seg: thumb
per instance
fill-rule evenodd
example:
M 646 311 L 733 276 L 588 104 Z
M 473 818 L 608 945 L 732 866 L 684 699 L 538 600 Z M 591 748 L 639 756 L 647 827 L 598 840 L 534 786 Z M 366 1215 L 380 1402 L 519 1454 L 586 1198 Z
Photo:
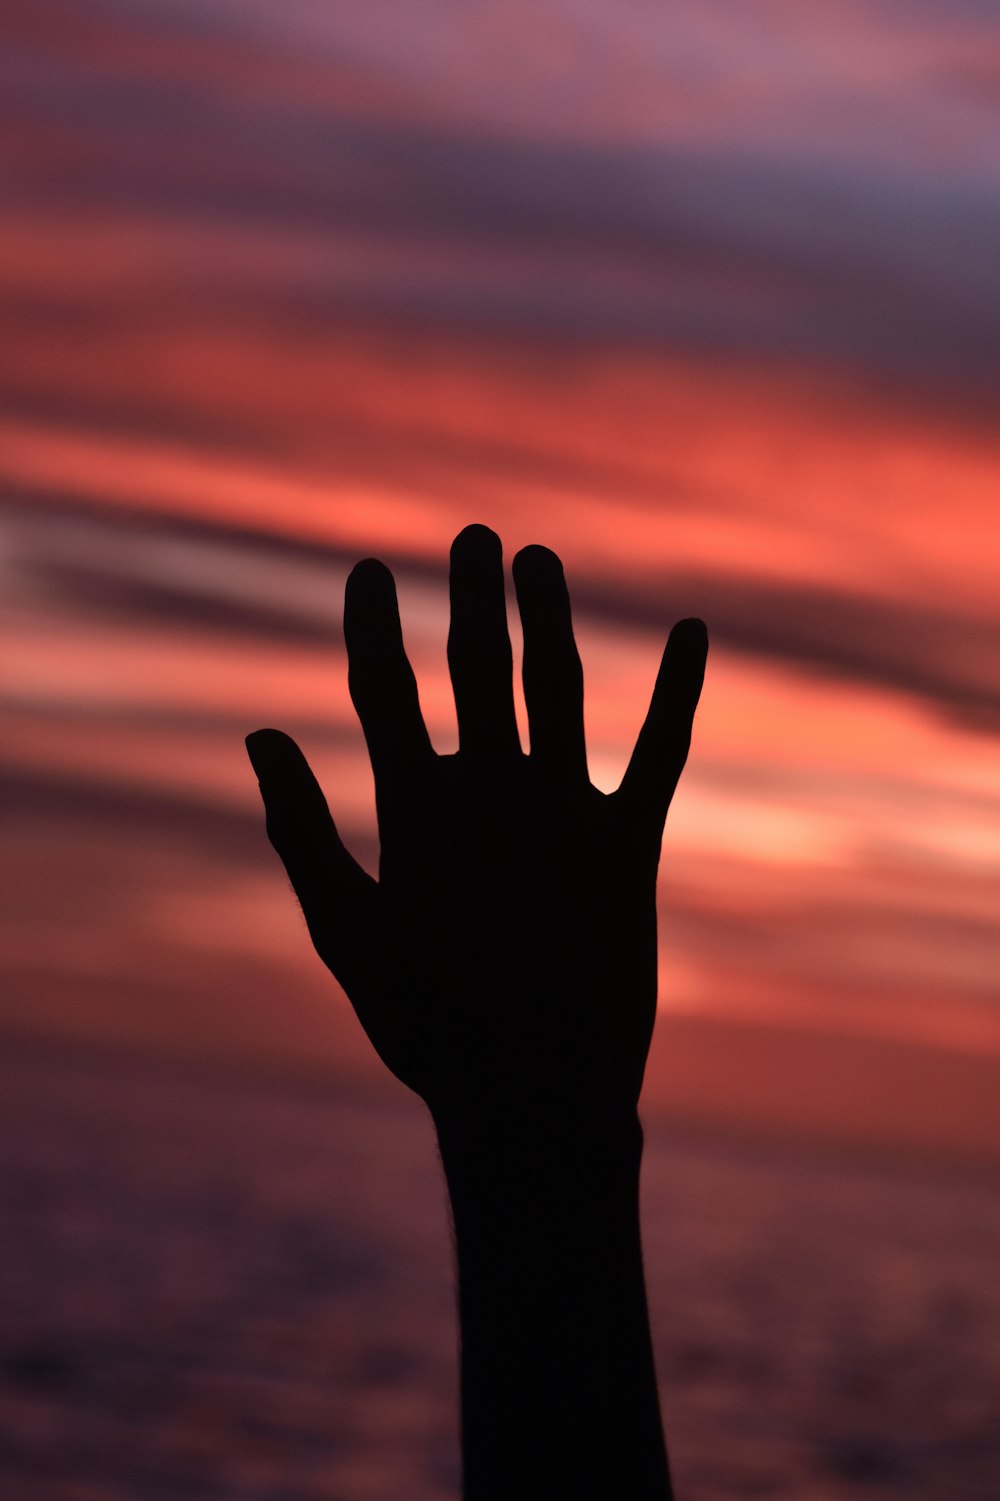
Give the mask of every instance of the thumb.
M 341 842 L 323 793 L 303 753 L 292 738 L 275 729 L 263 729 L 246 736 L 246 749 L 258 780 L 265 810 L 267 835 L 280 858 L 302 909 L 316 951 L 345 987 L 354 967 L 359 935 L 372 926 L 377 900 L 377 884 L 361 867 Z

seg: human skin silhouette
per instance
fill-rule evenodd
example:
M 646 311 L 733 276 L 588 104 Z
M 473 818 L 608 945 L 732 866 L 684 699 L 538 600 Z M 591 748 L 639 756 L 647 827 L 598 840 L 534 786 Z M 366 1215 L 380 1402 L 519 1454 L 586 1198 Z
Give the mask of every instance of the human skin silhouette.
M 584 736 L 582 676 L 561 562 L 546 547 L 524 547 L 512 562 L 523 635 L 523 678 L 531 752 L 522 751 L 516 726 L 500 538 L 483 526 L 469 526 L 457 536 L 451 551 L 449 661 L 460 733 L 457 754 L 435 754 L 421 716 L 415 679 L 405 654 L 392 574 L 375 559 L 357 564 L 347 583 L 344 621 L 351 695 L 364 731 L 374 772 L 380 844 L 379 880 L 371 878 L 345 849 L 306 758 L 288 735 L 267 728 L 246 738 L 266 810 L 267 831 L 298 897 L 315 947 L 346 992 L 383 1062 L 427 1102 L 436 1127 L 452 1205 L 458 1265 L 464 1501 L 544 1497 L 580 1501 L 661 1501 L 672 1496 L 658 1403 L 639 1241 L 638 1186 L 642 1141 L 637 1106 L 657 1003 L 656 877 L 665 815 L 687 755 L 708 650 L 704 624 L 690 619 L 675 625 L 665 648 L 648 712 L 621 786 L 607 795 L 589 783 Z

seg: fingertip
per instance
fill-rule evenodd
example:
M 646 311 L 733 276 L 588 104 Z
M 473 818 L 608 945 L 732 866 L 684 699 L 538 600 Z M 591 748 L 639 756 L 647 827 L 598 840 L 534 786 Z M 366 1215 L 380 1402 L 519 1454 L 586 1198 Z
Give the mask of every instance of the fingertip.
M 696 617 L 680 620 L 671 630 L 663 656 L 664 684 L 674 694 L 677 705 L 683 703 L 692 717 L 701 693 L 706 671 L 708 648 L 708 634 L 704 621 Z
M 272 727 L 264 727 L 248 733 L 245 737 L 245 743 L 249 751 L 252 746 L 266 745 L 275 740 L 285 740 L 289 738 L 284 732 Z
M 287 767 L 293 762 L 305 760 L 300 748 L 292 737 L 278 729 L 267 727 L 252 732 L 244 738 L 248 757 L 260 782 L 282 768 Z
M 563 566 L 560 557 L 551 549 L 541 544 L 528 544 L 517 552 L 513 560 L 512 567 L 515 575 L 529 576 L 533 573 L 563 573 Z
M 249 733 L 245 737 L 245 747 L 252 766 L 259 779 L 266 769 L 275 740 L 282 733 L 272 728 L 262 728 Z
M 708 647 L 708 634 L 707 627 L 704 621 L 697 617 L 690 617 L 680 620 L 675 624 L 670 633 L 671 638 L 686 646 L 693 648 L 699 647 L 706 652 Z
M 356 562 L 348 575 L 346 587 L 348 591 L 367 590 L 374 588 L 394 587 L 394 580 L 391 570 L 380 559 L 369 557 Z
M 344 600 L 344 633 L 352 669 L 370 652 L 389 646 L 395 648 L 400 631 L 398 599 L 393 574 L 385 564 L 376 558 L 366 558 L 355 564 L 347 578 Z
M 462 529 L 454 539 L 451 548 L 451 557 L 473 549 L 502 554 L 502 542 L 498 534 L 483 523 L 471 523 Z

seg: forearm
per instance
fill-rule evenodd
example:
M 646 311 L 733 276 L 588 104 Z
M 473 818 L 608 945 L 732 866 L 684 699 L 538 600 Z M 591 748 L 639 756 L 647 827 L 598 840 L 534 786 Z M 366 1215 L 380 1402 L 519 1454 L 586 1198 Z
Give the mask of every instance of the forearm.
M 458 1263 L 465 1501 L 539 1497 L 547 1500 L 668 1501 L 671 1495 L 659 1410 L 642 1267 L 639 1228 L 639 1172 L 643 1137 L 635 1115 L 600 1126 L 571 1123 L 553 1111 L 534 1111 L 532 1121 L 438 1122 L 439 1139 L 452 1202 Z

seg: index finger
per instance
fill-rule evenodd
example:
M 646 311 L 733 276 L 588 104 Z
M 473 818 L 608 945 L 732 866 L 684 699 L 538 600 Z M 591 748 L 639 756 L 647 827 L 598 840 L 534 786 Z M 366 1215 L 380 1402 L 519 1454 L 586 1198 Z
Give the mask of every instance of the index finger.
M 433 752 L 420 707 L 416 680 L 404 649 L 395 584 L 389 568 L 373 558 L 357 564 L 348 578 L 345 596 L 344 628 L 349 667 L 349 689 L 365 735 L 377 787 L 432 757 Z

